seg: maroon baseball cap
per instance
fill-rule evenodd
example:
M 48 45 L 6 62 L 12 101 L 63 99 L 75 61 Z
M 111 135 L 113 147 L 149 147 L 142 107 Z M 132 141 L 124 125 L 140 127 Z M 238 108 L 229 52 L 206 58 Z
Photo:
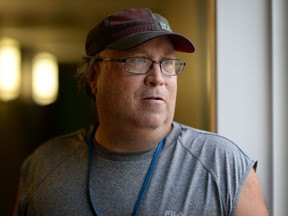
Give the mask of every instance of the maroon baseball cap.
M 192 53 L 195 49 L 191 41 L 185 37 L 172 31 L 167 20 L 159 14 L 153 13 L 150 9 L 144 8 L 137 9 L 128 9 L 116 12 L 108 16 L 96 26 L 90 30 L 87 36 L 85 48 L 87 56 L 93 56 L 106 48 L 110 48 L 118 50 L 127 50 L 135 47 L 151 39 L 161 36 L 168 36 L 172 43 L 176 51 Z

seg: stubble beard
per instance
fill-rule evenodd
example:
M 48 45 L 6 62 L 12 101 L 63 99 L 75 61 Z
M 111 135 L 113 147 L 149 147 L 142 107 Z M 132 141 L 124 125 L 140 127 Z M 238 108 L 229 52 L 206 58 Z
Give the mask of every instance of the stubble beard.
M 137 130 L 148 130 L 146 131 L 159 129 L 162 127 L 168 127 L 172 122 L 173 116 L 167 106 L 163 109 L 162 107 L 162 109 L 158 107 L 158 111 L 156 107 L 152 108 L 142 107 L 132 114 L 123 116 L 122 121 L 123 126 L 127 126 L 131 128 L 131 132 L 133 129 Z

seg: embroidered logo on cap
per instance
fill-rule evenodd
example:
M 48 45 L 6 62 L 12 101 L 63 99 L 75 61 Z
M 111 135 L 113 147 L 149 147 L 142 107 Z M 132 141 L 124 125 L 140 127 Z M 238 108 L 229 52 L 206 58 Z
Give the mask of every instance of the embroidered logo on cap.
M 164 30 L 172 32 L 171 27 L 170 29 L 170 25 L 169 27 L 166 23 L 162 22 L 159 22 L 160 27 Z

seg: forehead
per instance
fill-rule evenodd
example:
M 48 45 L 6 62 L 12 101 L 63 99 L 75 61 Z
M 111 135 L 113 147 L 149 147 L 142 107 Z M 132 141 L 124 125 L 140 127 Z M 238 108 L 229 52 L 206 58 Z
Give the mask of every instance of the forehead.
M 175 50 L 172 43 L 171 42 L 167 36 L 161 36 L 163 37 L 158 37 L 150 40 L 138 46 L 128 50 L 122 50 L 106 49 L 102 53 L 106 55 L 111 55 L 124 56 L 136 54 L 150 55 L 151 54 L 156 53 L 160 55 L 173 55 L 175 54 Z

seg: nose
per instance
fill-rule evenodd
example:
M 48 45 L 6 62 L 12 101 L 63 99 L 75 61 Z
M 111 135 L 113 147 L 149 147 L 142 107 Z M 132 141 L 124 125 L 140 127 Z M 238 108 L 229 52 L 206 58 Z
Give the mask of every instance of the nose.
M 159 62 L 153 62 L 152 68 L 150 70 L 146 75 L 145 79 L 144 81 L 146 85 L 157 86 L 157 85 L 161 85 L 165 84 L 165 80 L 164 76 L 161 71 L 161 67 Z

